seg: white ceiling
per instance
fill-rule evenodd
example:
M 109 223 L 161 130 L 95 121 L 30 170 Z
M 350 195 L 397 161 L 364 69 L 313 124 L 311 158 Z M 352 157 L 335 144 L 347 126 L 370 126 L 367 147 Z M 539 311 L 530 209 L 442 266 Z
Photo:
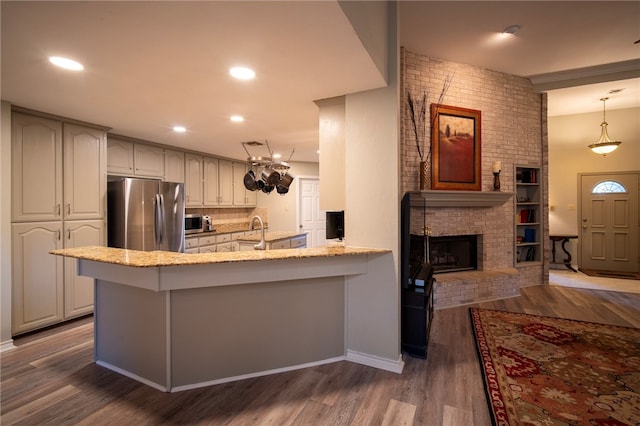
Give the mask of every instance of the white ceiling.
M 315 100 L 381 87 L 385 81 L 336 1 L 135 2 L 23 2 L 1 1 L 2 29 L 1 98 L 20 106 L 111 127 L 115 133 L 239 159 L 247 157 L 240 142 L 252 140 L 268 140 L 272 148 L 287 157 L 294 148 L 293 161 L 317 161 L 318 117 Z M 622 63 L 637 70 L 640 56 L 639 32 L 640 2 L 521 2 L 401 2 L 399 8 L 400 44 L 417 53 L 531 78 L 535 81 L 557 81 L 554 87 L 575 84 L 576 71 L 603 65 L 585 82 L 604 81 Z M 625 88 L 622 92 L 610 96 L 606 110 L 640 106 L 640 78 L 628 79 L 628 72 L 624 80 L 550 91 L 549 114 L 568 114 L 601 110 L 600 99 L 614 89 Z M 46 61 L 49 55 L 69 56 L 85 64 L 85 72 L 69 73 L 55 68 Z M 228 68 L 240 64 L 250 66 L 258 72 L 255 81 L 237 82 L 228 76 Z M 506 44 L 493 43 L 495 33 L 512 24 L 520 24 L 520 32 Z M 189 128 L 186 134 L 175 134 L 169 129 L 177 123 Z M 235 113 L 246 117 L 245 123 L 231 123 L 229 117 Z

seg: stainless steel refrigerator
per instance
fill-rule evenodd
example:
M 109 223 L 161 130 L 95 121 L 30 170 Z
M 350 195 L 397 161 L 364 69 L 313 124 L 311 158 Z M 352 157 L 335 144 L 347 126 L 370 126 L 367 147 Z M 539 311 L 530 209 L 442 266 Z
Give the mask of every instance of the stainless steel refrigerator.
M 185 243 L 184 224 L 185 205 L 184 184 L 145 179 L 127 178 L 121 178 L 108 182 L 107 201 L 107 210 L 108 246 L 113 247 L 146 251 L 160 250 L 178 252 L 184 252 Z

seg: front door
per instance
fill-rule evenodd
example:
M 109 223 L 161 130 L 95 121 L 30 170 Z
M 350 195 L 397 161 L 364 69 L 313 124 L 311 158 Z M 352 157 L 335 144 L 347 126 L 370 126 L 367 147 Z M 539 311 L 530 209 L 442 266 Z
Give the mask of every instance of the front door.
M 628 173 L 590 174 L 580 174 L 579 179 L 579 191 L 581 198 L 579 217 L 580 237 L 580 267 L 584 269 L 592 269 L 605 271 L 628 272 L 639 272 L 638 251 L 638 229 L 639 225 L 638 206 L 638 196 L 640 173 L 636 172 Z

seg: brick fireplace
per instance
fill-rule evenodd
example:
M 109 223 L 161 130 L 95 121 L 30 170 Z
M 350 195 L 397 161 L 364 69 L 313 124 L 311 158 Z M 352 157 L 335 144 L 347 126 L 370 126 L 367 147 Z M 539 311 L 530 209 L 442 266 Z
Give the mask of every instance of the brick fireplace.
M 544 177 L 542 186 L 544 215 L 548 215 L 546 176 L 548 162 L 546 124 L 546 96 L 535 92 L 530 80 L 481 68 L 441 60 L 415 54 L 402 49 L 401 54 L 401 157 L 400 168 L 402 193 L 416 194 L 411 203 L 410 234 L 424 235 L 425 231 L 433 237 L 477 236 L 477 263 L 475 269 L 437 274 L 434 289 L 435 308 L 437 309 L 495 299 L 518 296 L 520 287 L 548 283 L 548 246 L 544 246 L 544 261 L 535 265 L 515 268 L 514 255 L 515 211 L 513 193 L 515 189 L 514 165 L 542 166 Z M 415 96 L 427 92 L 427 104 L 436 103 L 446 77 L 451 76 L 451 84 L 442 103 L 449 105 L 482 111 L 481 156 L 481 191 L 418 191 L 420 159 L 417 152 L 413 128 L 406 101 L 408 90 Z M 501 181 L 501 195 L 493 191 L 492 165 L 496 160 L 502 162 Z M 548 237 L 548 226 L 545 220 L 543 230 Z M 421 151 L 430 152 L 429 144 Z M 430 134 L 428 119 L 426 133 Z

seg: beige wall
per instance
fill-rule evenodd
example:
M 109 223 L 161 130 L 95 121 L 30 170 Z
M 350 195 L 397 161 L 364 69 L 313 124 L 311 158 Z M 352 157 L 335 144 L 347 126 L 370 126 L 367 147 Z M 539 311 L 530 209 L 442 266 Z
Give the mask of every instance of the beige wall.
M 640 107 L 631 109 L 607 110 L 606 117 L 610 139 L 623 141 L 617 150 L 605 157 L 594 153 L 586 146 L 599 140 L 602 113 L 598 112 L 550 117 L 548 121 L 549 141 L 549 225 L 551 234 L 578 234 L 578 173 L 629 171 L 640 171 Z M 571 240 L 567 246 L 574 257 L 572 264 L 577 265 L 577 240 Z
M 274 191 L 270 194 L 258 193 L 257 203 L 257 207 L 261 209 L 267 209 L 268 213 L 268 223 L 270 231 L 275 231 L 298 232 L 297 225 L 297 200 L 299 184 L 299 177 L 319 177 L 318 163 L 300 162 L 290 162 L 291 167 L 289 171 L 295 178 L 291 185 L 287 194 L 281 195 Z
M 345 96 L 345 236 L 347 245 L 390 249 L 394 256 L 380 256 L 368 261 L 368 268 L 375 268 L 375 280 L 369 279 L 371 275 L 347 277 L 347 296 L 349 308 L 347 315 L 348 328 L 347 347 L 350 352 L 371 354 L 386 360 L 399 360 L 400 354 L 399 276 L 398 269 L 399 243 L 399 155 L 398 68 L 398 49 L 396 35 L 396 3 L 391 3 L 389 7 L 388 36 L 389 78 L 388 87 Z

